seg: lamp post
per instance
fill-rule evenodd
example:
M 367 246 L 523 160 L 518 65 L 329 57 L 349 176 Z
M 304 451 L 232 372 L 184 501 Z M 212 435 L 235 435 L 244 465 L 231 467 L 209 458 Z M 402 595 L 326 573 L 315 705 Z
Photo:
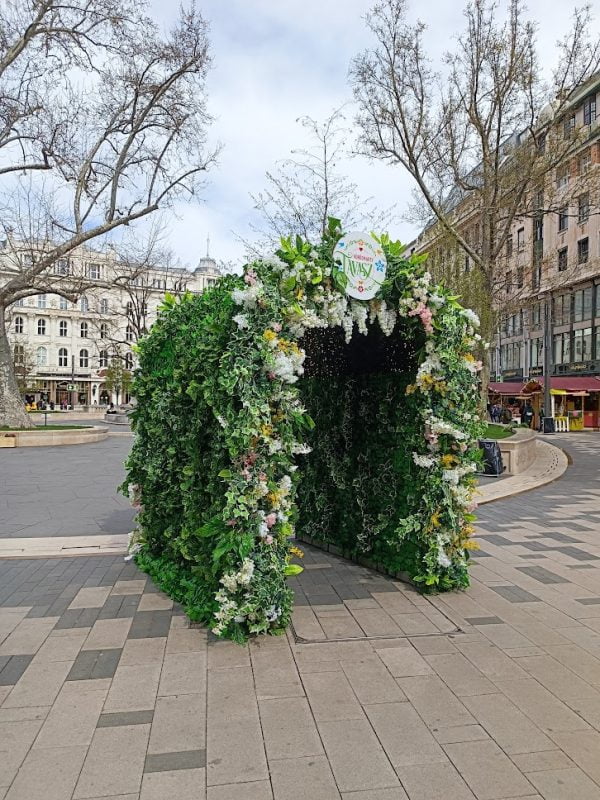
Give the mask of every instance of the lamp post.
M 543 337 L 544 359 L 543 369 L 544 375 L 544 415 L 546 418 L 551 417 L 551 382 L 552 360 L 551 305 L 551 297 L 549 292 L 544 296 L 544 330 Z M 547 428 L 546 423 L 542 423 L 542 433 L 554 433 L 554 418 Z

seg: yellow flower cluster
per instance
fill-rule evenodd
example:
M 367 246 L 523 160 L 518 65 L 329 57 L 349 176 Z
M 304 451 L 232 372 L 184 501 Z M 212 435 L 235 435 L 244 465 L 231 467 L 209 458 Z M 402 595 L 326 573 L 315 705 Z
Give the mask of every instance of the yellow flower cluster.
M 303 558 L 304 556 L 304 552 L 296 546 L 292 546 L 289 550 L 290 554 L 294 555 L 299 558 Z
M 449 469 L 457 463 L 458 463 L 458 459 L 454 455 L 450 454 L 444 454 L 440 460 L 442 465 L 445 469 Z
M 267 438 L 271 437 L 273 433 L 273 429 L 272 425 L 268 424 L 263 424 L 260 429 L 263 436 L 263 437 Z
M 263 336 L 264 339 L 269 342 L 273 341 L 277 338 L 277 334 L 272 329 L 268 329 L 264 331 Z

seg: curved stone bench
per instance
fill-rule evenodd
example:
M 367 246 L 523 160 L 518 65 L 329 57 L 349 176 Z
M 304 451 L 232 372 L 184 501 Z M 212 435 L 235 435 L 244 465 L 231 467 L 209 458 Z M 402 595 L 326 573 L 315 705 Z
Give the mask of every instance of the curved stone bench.
M 536 459 L 536 434 L 533 430 L 524 428 L 517 428 L 514 434 L 507 438 L 497 440 L 502 455 L 503 463 L 506 468 L 506 474 L 515 475 L 527 470 Z
M 104 415 L 104 422 L 112 424 L 129 424 L 130 421 L 127 413 L 123 413 L 109 414 L 108 413 Z
M 55 446 L 92 443 L 102 441 L 108 437 L 108 429 L 100 426 L 78 429 L 46 430 L 42 427 L 37 429 L 18 431 L 0 431 L 0 447 Z

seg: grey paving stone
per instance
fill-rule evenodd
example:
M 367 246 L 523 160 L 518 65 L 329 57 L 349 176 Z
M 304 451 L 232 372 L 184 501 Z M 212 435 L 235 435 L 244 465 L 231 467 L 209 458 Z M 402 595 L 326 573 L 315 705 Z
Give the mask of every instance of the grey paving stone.
M 144 773 L 160 772 L 164 771 L 183 770 L 201 768 L 206 766 L 206 752 L 203 748 L 202 750 L 195 750 L 156 754 L 148 754 L 145 760 Z
M 531 567 L 517 567 L 517 569 L 537 581 L 544 584 L 550 584 L 569 583 L 568 579 L 554 573 L 542 567 L 533 566 Z
M 593 605 L 600 604 L 600 597 L 587 597 L 585 598 L 575 598 L 577 602 L 583 605 Z
M 7 686 L 16 684 L 19 680 L 33 659 L 33 655 L 13 655 L 0 658 L 0 686 Z
M 574 547 L 565 546 L 555 548 L 557 552 L 559 552 L 572 558 L 579 561 L 597 561 L 599 560 L 597 556 L 593 554 L 589 553 L 584 550 Z
M 477 617 L 465 618 L 465 621 L 472 625 L 481 625 L 500 624 L 505 621 L 496 616 L 486 616 L 484 617 Z
M 134 639 L 160 637 L 164 637 L 168 635 L 170 629 L 171 619 L 171 610 L 161 610 L 159 611 L 148 611 L 136 612 L 127 638 Z
M 88 650 L 82 651 L 78 654 L 68 675 L 66 680 L 87 680 L 103 678 L 113 678 L 123 649 L 116 649 L 94 650 Z
M 63 613 L 55 627 L 57 630 L 76 628 L 91 627 L 98 617 L 100 609 L 93 608 L 87 609 L 71 609 L 67 610 Z
M 153 722 L 154 710 L 148 710 L 146 711 L 114 712 L 101 714 L 96 727 L 113 727 L 149 723 Z
M 518 603 L 539 601 L 541 599 L 519 587 L 513 585 L 501 586 L 492 585 L 489 588 L 496 592 L 512 603 Z

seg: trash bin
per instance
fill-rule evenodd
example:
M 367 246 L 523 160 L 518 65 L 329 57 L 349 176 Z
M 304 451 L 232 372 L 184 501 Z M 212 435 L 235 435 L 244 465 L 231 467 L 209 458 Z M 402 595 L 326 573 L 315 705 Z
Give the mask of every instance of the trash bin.
M 483 474 L 491 476 L 499 476 L 503 474 L 505 468 L 503 464 L 502 457 L 499 445 L 496 440 L 488 439 L 483 439 L 479 441 L 479 446 L 483 451 L 483 465 L 484 467 Z
M 545 434 L 553 434 L 556 432 L 555 425 L 555 421 L 553 417 L 542 417 L 542 425 L 541 432 Z

